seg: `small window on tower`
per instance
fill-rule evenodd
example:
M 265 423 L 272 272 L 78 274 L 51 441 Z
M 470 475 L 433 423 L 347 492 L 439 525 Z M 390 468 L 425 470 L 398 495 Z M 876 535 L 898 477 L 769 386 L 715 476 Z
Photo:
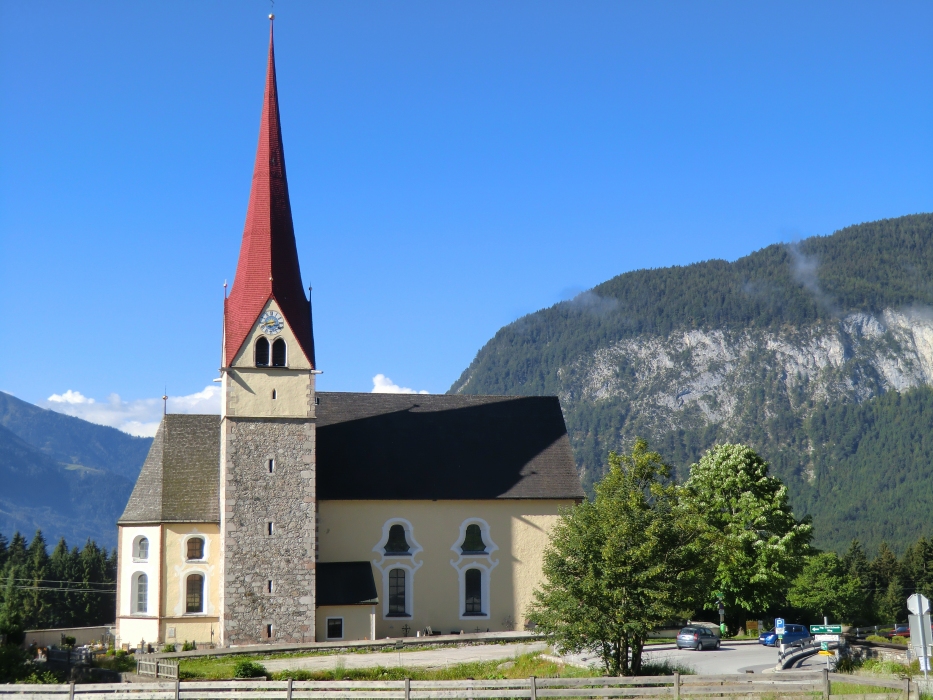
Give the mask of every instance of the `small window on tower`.
M 275 459 L 270 457 L 267 461 L 267 466 L 269 474 L 274 472 L 275 464 Z
M 197 537 L 188 539 L 186 557 L 189 560 L 198 560 L 203 559 L 204 549 L 204 542 L 203 538 Z
M 256 343 L 255 348 L 255 365 L 258 367 L 265 367 L 269 366 L 269 341 L 265 338 L 259 338 Z
M 273 389 L 272 392 L 272 400 L 276 400 L 277 396 L 277 393 L 275 389 Z
M 287 354 L 286 343 L 284 339 L 278 337 L 272 345 L 272 367 L 287 367 Z

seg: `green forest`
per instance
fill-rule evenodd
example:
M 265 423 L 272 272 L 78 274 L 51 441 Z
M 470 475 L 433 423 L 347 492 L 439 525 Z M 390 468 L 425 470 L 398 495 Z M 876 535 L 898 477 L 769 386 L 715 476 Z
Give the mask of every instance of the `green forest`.
M 31 542 L 27 543 L 26 539 L 17 531 L 9 541 L 0 533 L 0 633 L 14 638 L 27 629 L 94 626 L 113 623 L 115 618 L 116 551 L 109 553 L 89 539 L 82 548 L 69 548 L 64 539 L 60 540 L 50 555 L 43 534 L 37 531 Z
M 588 493 L 605 472 L 609 451 L 624 449 L 638 436 L 644 436 L 671 461 L 680 480 L 704 451 L 721 442 L 739 442 L 750 445 L 765 458 L 788 487 L 795 513 L 813 517 L 817 546 L 842 553 L 855 537 L 874 552 L 884 540 L 899 554 L 921 536 L 933 536 L 933 445 L 930 434 L 933 423 L 933 389 L 923 386 L 902 392 L 889 391 L 873 367 L 854 356 L 840 371 L 840 380 L 856 387 L 853 392 L 872 397 L 860 402 L 829 401 L 803 379 L 790 388 L 782 369 L 764 352 L 733 393 L 737 409 L 728 424 L 709 420 L 695 404 L 684 408 L 675 424 L 664 425 L 656 413 L 633 406 L 635 368 L 624 358 L 612 368 L 614 380 L 623 390 L 592 400 L 582 399 L 584 377 L 595 352 L 626 339 L 650 339 L 689 329 L 721 330 L 727 334 L 762 328 L 795 340 L 803 329 L 833 329 L 847 313 L 933 307 L 933 214 L 920 214 L 847 227 L 829 236 L 808 238 L 794 245 L 775 244 L 733 262 L 713 260 L 686 266 L 629 272 L 616 277 L 573 299 L 524 317 L 497 332 L 451 389 L 451 393 L 533 395 L 560 395 L 578 468 Z M 901 348 L 891 346 L 890 354 L 897 358 Z

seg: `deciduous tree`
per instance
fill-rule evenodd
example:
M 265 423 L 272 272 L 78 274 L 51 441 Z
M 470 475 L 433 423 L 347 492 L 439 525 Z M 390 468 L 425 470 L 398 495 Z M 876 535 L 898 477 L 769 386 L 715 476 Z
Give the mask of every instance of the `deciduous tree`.
M 798 520 L 794 518 L 788 499 L 787 489 L 779 479 L 769 475 L 768 464 L 748 446 L 737 444 L 722 444 L 711 449 L 691 468 L 685 487 L 697 508 L 719 535 L 710 554 L 716 564 L 714 587 L 725 596 L 726 604 L 750 613 L 764 613 L 781 601 L 793 580 L 802 569 L 812 536 L 812 526 L 808 519 Z
M 586 650 L 599 654 L 608 675 L 627 675 L 640 673 L 642 648 L 649 632 L 695 603 L 707 584 L 711 570 L 705 566 L 709 531 L 701 517 L 681 497 L 681 490 L 670 481 L 670 470 L 658 453 L 649 450 L 646 441 L 637 440 L 630 455 L 609 454 L 609 471 L 596 488 L 595 498 L 563 513 L 554 529 L 544 559 L 545 582 L 536 595 L 529 617 L 562 651 L 579 652 Z

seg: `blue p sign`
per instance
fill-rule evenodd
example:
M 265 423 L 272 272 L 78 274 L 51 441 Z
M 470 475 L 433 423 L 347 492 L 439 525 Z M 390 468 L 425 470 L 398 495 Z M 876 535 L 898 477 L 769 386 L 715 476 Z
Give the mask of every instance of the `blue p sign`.
M 780 636 L 784 634 L 785 630 L 785 620 L 782 618 L 775 618 L 775 630 L 776 634 Z

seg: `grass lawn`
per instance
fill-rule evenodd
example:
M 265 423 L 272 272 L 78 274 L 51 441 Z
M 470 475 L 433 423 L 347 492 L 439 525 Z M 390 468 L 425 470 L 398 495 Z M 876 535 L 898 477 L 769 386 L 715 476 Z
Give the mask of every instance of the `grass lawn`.
M 272 678 L 278 680 L 292 679 L 297 680 L 401 680 L 405 678 L 416 680 L 509 679 L 527 678 L 533 675 L 539 677 L 589 677 L 601 675 L 601 671 L 581 668 L 543 659 L 540 652 L 520 655 L 512 659 L 456 664 L 445 668 L 429 667 L 406 668 L 395 665 L 380 665 L 363 669 L 345 669 L 337 658 L 332 670 L 289 670 L 268 674 Z M 267 656 L 205 657 L 194 659 L 181 659 L 180 674 L 183 679 L 203 679 L 220 680 L 232 678 L 234 674 L 234 666 L 238 660 L 248 659 L 261 664 L 266 660 L 283 656 Z M 693 670 L 686 667 L 673 666 L 666 662 L 661 664 L 644 664 L 641 675 L 670 675 L 677 671 L 683 674 L 693 674 Z
M 496 679 L 527 678 L 532 675 L 543 677 L 585 677 L 593 674 L 588 670 L 544 660 L 536 653 L 522 655 L 510 660 L 499 660 L 458 664 L 443 668 L 424 667 L 406 668 L 395 665 L 380 665 L 363 669 L 345 669 L 337 659 L 332 670 L 295 670 L 270 673 L 271 677 L 278 680 L 291 678 L 297 680 L 400 680 L 407 678 L 418 680 Z M 233 677 L 235 662 L 245 658 L 261 663 L 271 658 L 282 658 L 278 656 L 250 657 L 239 656 L 235 657 L 210 657 L 180 660 L 180 676 L 190 679 L 228 679 Z

